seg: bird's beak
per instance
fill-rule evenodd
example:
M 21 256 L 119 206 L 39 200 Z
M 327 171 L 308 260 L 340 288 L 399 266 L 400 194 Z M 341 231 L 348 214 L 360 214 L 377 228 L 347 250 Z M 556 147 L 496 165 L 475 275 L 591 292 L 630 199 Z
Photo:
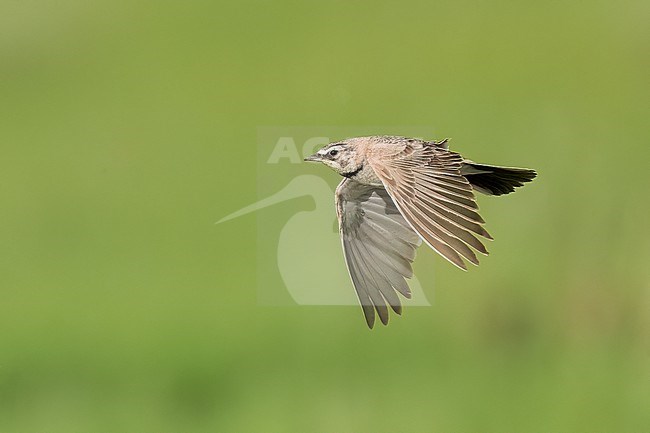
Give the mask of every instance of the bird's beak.
M 304 157 L 304 161 L 311 162 L 318 162 L 322 161 L 322 158 L 318 153 L 314 154 L 305 158 Z

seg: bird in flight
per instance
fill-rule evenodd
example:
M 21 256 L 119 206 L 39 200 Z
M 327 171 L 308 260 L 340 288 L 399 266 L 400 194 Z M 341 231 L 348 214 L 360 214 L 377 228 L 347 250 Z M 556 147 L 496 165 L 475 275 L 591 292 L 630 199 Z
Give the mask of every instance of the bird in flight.
M 535 170 L 478 164 L 448 149 L 448 140 L 432 141 L 392 136 L 371 136 L 347 139 L 329 144 L 304 160 L 323 163 L 344 177 L 335 191 L 335 203 L 345 261 L 368 326 L 372 328 L 375 322 L 375 311 L 384 325 L 388 324 L 389 316 L 388 305 L 396 314 L 401 314 L 401 305 L 398 293 L 409 299 L 411 295 L 407 280 L 413 276 L 412 266 L 417 248 L 422 241 L 457 267 L 467 270 L 466 261 L 478 266 L 476 252 L 487 255 L 487 251 L 480 238 L 493 239 L 483 226 L 484 221 L 478 213 L 474 191 L 489 195 L 508 194 L 536 177 Z

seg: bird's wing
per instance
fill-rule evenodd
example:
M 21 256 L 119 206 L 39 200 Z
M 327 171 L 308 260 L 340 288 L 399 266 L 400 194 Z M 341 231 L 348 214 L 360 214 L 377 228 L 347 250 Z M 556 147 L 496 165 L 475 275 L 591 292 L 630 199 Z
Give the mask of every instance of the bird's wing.
M 474 264 L 478 264 L 478 260 L 472 248 L 487 255 L 486 247 L 477 239 L 476 234 L 492 240 L 492 238 L 482 225 L 484 221 L 477 212 L 478 208 L 470 183 L 459 172 L 464 159 L 458 154 L 441 147 L 417 141 L 409 141 L 400 144 L 376 145 L 367 157 L 368 162 L 385 187 L 403 216 L 417 233 L 424 239 L 427 244 L 445 258 L 462 269 L 467 269 L 463 258 Z
M 401 306 L 397 291 L 408 299 L 412 296 L 406 280 L 413 275 L 411 264 L 415 257 L 415 251 L 422 241 L 405 220 L 384 188 L 364 185 L 349 179 L 344 179 L 339 185 L 336 191 L 336 206 L 342 244 L 347 267 L 368 325 L 372 329 L 375 319 L 375 309 L 383 324 L 388 324 L 388 304 L 397 314 L 401 314 Z

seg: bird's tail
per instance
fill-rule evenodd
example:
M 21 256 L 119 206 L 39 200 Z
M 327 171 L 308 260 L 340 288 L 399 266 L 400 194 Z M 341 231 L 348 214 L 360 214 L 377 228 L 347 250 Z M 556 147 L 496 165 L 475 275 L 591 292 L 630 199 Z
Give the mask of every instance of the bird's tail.
M 538 174 L 533 170 L 524 168 L 517 168 L 494 166 L 474 163 L 473 161 L 465 160 L 461 168 L 461 174 L 465 176 L 475 190 L 484 194 L 491 195 L 502 195 L 514 192 L 515 188 L 523 186 L 524 183 L 532 181 Z

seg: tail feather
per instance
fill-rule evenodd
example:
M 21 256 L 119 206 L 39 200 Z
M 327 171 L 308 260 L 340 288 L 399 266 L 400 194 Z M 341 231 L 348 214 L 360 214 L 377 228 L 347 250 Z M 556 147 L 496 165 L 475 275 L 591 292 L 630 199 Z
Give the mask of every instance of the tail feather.
M 475 163 L 471 161 L 465 161 L 461 169 L 461 174 L 465 176 L 475 190 L 488 195 L 502 195 L 514 192 L 515 188 L 523 186 L 524 183 L 532 181 L 537 175 L 536 171 L 529 169 L 494 166 Z

